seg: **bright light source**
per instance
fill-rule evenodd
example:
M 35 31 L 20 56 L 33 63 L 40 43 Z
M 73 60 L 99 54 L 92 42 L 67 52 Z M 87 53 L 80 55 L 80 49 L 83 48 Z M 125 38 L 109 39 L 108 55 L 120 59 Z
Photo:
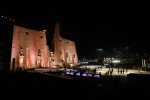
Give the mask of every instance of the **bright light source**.
M 2 18 L 4 17 L 2 16 L 1 16 Z
M 76 76 L 80 76 L 80 72 L 79 71 L 76 75 Z
M 100 78 L 100 75 L 99 74 L 95 74 L 94 77 L 96 78 Z
M 74 75 L 74 72 L 70 72 L 70 75 Z
M 71 73 L 68 71 L 65 73 L 68 75 Z
M 82 76 L 85 76 L 83 77 L 87 76 L 87 73 L 83 73 Z
M 120 63 L 120 60 L 114 60 L 111 62 L 116 63 Z
M 97 49 L 97 51 L 102 51 L 104 49 Z

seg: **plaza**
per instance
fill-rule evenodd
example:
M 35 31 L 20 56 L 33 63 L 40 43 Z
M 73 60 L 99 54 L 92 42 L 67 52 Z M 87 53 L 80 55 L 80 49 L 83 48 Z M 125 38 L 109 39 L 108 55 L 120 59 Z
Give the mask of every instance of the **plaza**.
M 74 75 L 70 75 L 68 76 L 72 76 L 76 77 L 77 76 L 76 73 L 79 72 L 90 74 L 100 74 L 100 77 L 107 76 L 117 77 L 116 76 L 122 77 L 126 77 L 127 79 L 127 75 L 131 74 L 135 74 L 138 75 L 136 74 L 150 75 L 150 71 L 143 70 L 139 69 L 131 69 L 123 68 L 125 69 L 121 68 L 107 68 L 106 66 L 98 65 L 78 65 L 80 66 L 76 66 L 72 68 L 39 68 L 26 70 L 29 72 L 33 73 L 37 72 L 35 73 L 46 73 L 51 72 L 51 76 L 53 74 L 60 73 L 58 74 L 62 77 L 64 77 L 68 75 L 65 73 L 70 72 L 74 72 Z

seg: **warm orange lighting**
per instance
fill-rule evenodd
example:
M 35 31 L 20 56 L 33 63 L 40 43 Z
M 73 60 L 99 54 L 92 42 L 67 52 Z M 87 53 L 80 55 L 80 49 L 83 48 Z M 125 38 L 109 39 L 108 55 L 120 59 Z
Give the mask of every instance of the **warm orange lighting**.
M 30 64 L 29 53 L 29 48 L 27 48 L 26 61 L 27 59 L 27 68 L 30 68 Z
M 45 60 L 43 56 L 43 67 L 47 67 L 45 65 Z
M 11 66 L 11 70 L 14 65 L 15 70 L 19 67 L 24 67 L 25 69 L 41 67 L 59 67 L 64 65 L 66 66 L 71 64 L 74 62 L 78 63 L 77 55 L 74 41 L 66 40 L 68 39 L 61 38 L 60 33 L 60 26 L 58 22 L 57 23 L 55 26 L 55 30 L 54 39 L 52 46 L 52 51 L 49 50 L 49 48 L 46 43 L 47 43 L 46 36 L 46 30 L 42 31 L 38 31 L 31 29 L 25 28 L 18 26 L 14 25 L 12 47 Z M 19 51 L 21 46 L 23 48 L 22 51 L 24 53 L 24 57 L 19 57 Z M 76 58 L 74 59 L 72 59 L 72 55 L 75 54 Z M 41 55 L 38 54 L 38 50 L 41 50 Z M 66 53 L 68 52 L 70 56 L 66 57 Z M 49 60 L 50 56 L 52 58 Z M 42 39 L 41 37 L 42 35 Z M 27 33 L 29 34 L 26 34 Z

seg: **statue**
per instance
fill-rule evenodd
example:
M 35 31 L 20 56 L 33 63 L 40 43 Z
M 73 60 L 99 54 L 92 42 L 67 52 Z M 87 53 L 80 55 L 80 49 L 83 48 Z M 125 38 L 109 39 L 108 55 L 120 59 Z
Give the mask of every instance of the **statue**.
M 24 59 L 23 48 L 21 46 L 19 53 L 19 67 L 20 69 L 24 69 L 23 65 Z

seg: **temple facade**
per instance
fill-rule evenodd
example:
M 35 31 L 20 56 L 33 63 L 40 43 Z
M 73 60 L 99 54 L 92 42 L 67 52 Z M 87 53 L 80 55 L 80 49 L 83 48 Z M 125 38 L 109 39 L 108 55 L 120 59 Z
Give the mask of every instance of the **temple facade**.
M 11 64 L 10 69 L 15 71 L 16 70 L 21 68 L 21 69 L 40 68 L 48 67 L 52 68 L 59 67 L 70 67 L 74 66 L 78 64 L 78 58 L 76 50 L 75 42 L 70 40 L 65 39 L 60 36 L 60 26 L 58 22 L 57 22 L 55 26 L 55 33 L 53 36 L 53 41 L 51 50 L 50 50 L 48 45 L 47 44 L 46 34 L 46 30 L 40 31 L 25 28 L 15 25 L 14 26 L 13 36 L 12 43 L 11 60 Z
M 54 37 L 53 40 L 53 44 L 51 44 L 55 46 L 53 46 L 54 54 L 54 66 L 60 67 L 63 66 L 70 67 L 74 66 L 78 64 L 78 58 L 76 49 L 75 42 L 61 37 L 60 34 L 60 26 L 58 21 L 55 26 L 55 33 L 53 37 Z

